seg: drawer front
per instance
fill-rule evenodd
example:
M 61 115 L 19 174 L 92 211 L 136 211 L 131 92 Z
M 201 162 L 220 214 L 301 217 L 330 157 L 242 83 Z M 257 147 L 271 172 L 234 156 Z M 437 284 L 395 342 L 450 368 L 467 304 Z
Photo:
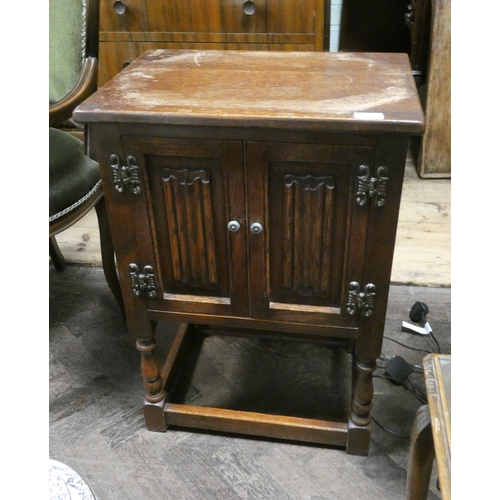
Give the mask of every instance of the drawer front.
M 316 12 L 318 5 L 323 3 L 316 0 L 167 0 L 105 0 L 101 1 L 100 31 L 119 32 L 166 32 L 221 33 L 313 33 L 315 29 Z

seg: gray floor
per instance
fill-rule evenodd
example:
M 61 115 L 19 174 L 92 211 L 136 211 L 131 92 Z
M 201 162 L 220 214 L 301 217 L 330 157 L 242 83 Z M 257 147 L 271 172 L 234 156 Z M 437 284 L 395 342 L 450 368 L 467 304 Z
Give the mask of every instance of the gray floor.
M 151 433 L 144 428 L 142 413 L 142 383 L 139 370 L 139 355 L 107 287 L 100 268 L 70 266 L 62 273 L 50 272 L 50 457 L 71 467 L 86 480 L 100 500 L 213 499 L 287 499 L 396 500 L 405 498 L 406 467 L 411 427 L 416 410 L 422 404 L 415 395 L 384 378 L 383 358 L 376 373 L 371 446 L 369 457 L 348 456 L 343 450 L 319 446 L 175 429 L 162 433 Z M 272 406 L 283 402 L 283 412 L 295 412 L 299 414 L 341 412 L 346 410 L 342 397 L 346 392 L 335 375 L 347 368 L 346 353 L 323 346 L 215 336 L 207 339 L 196 365 L 190 383 L 179 384 L 187 399 L 201 405 L 205 400 L 232 406 Z M 401 322 L 408 319 L 408 311 L 416 300 L 426 302 L 431 310 L 428 317 L 443 353 L 450 353 L 450 289 L 394 286 L 391 290 L 383 351 L 384 357 L 403 356 L 409 363 L 420 364 L 425 353 L 399 345 L 390 338 L 419 349 L 437 351 L 432 339 L 401 332 Z M 167 352 L 176 325 L 161 325 L 157 336 L 160 352 Z M 423 376 L 417 369 L 409 378 L 415 387 L 423 389 Z M 439 498 L 434 474 L 429 499 Z

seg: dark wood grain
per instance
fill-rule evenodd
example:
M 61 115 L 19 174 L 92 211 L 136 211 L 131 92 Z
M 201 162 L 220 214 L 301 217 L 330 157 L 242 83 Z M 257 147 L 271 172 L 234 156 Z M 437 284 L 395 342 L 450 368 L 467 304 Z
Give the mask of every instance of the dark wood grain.
M 144 52 L 151 49 L 242 50 L 269 51 L 317 51 L 328 50 L 329 20 L 325 13 L 329 12 L 326 0 L 254 0 L 255 13 L 245 13 L 244 2 L 213 0 L 206 1 L 194 0 L 173 0 L 168 2 L 157 0 L 131 0 L 124 3 L 124 13 L 118 14 L 112 1 L 101 2 L 99 85 L 103 85 Z
M 184 405 L 168 404 L 165 408 L 167 424 L 206 429 L 214 431 L 235 432 L 248 435 L 253 435 L 283 439 L 290 439 L 316 443 L 320 442 L 336 446 L 345 446 L 347 441 L 347 425 L 334 422 L 263 414 L 252 412 L 242 412 L 231 410 L 225 410 Z
M 301 129 L 376 131 L 419 133 L 423 132 L 423 116 L 420 104 L 415 98 L 415 86 L 407 56 L 403 54 L 352 54 L 231 51 L 158 51 L 147 52 L 126 69 L 108 85 L 77 109 L 74 116 L 77 121 L 84 123 L 115 120 L 132 123 L 165 123 L 181 125 L 215 125 L 223 121 L 225 126 L 264 126 Z M 357 119 L 353 113 L 383 112 L 383 120 Z M 307 79 L 302 76 L 307 67 Z M 142 71 L 147 66 L 147 77 Z

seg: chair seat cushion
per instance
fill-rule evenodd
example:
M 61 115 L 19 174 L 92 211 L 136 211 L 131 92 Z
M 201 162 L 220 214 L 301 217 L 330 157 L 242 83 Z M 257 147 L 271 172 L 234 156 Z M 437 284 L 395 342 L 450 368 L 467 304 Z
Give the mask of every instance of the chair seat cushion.
M 84 154 L 84 143 L 73 136 L 58 129 L 49 128 L 49 221 L 59 218 L 66 213 L 76 208 L 96 192 L 100 187 L 100 176 L 98 163 L 94 161 Z

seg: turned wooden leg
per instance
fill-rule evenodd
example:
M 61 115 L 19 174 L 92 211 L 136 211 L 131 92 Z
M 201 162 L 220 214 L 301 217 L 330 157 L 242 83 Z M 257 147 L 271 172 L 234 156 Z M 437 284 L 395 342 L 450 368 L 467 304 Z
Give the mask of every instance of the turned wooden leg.
M 353 359 L 353 377 L 352 400 L 351 410 L 348 427 L 348 431 L 347 454 L 367 456 L 370 442 L 370 436 L 369 425 L 371 420 L 370 413 L 372 405 L 373 392 L 373 382 L 372 375 L 376 366 L 376 360 L 361 360 L 355 357 Z
M 407 488 L 407 500 L 425 500 L 428 493 L 433 463 L 434 457 L 434 449 L 430 415 L 428 405 L 423 405 L 417 412 L 411 435 L 410 448 L 408 463 Z
M 153 336 L 145 339 L 137 339 L 136 346 L 141 354 L 141 371 L 145 393 L 145 400 L 143 410 L 147 428 L 152 431 L 166 431 L 166 425 L 163 410 L 166 398 L 166 394 L 159 364 L 155 354 L 156 342 Z

